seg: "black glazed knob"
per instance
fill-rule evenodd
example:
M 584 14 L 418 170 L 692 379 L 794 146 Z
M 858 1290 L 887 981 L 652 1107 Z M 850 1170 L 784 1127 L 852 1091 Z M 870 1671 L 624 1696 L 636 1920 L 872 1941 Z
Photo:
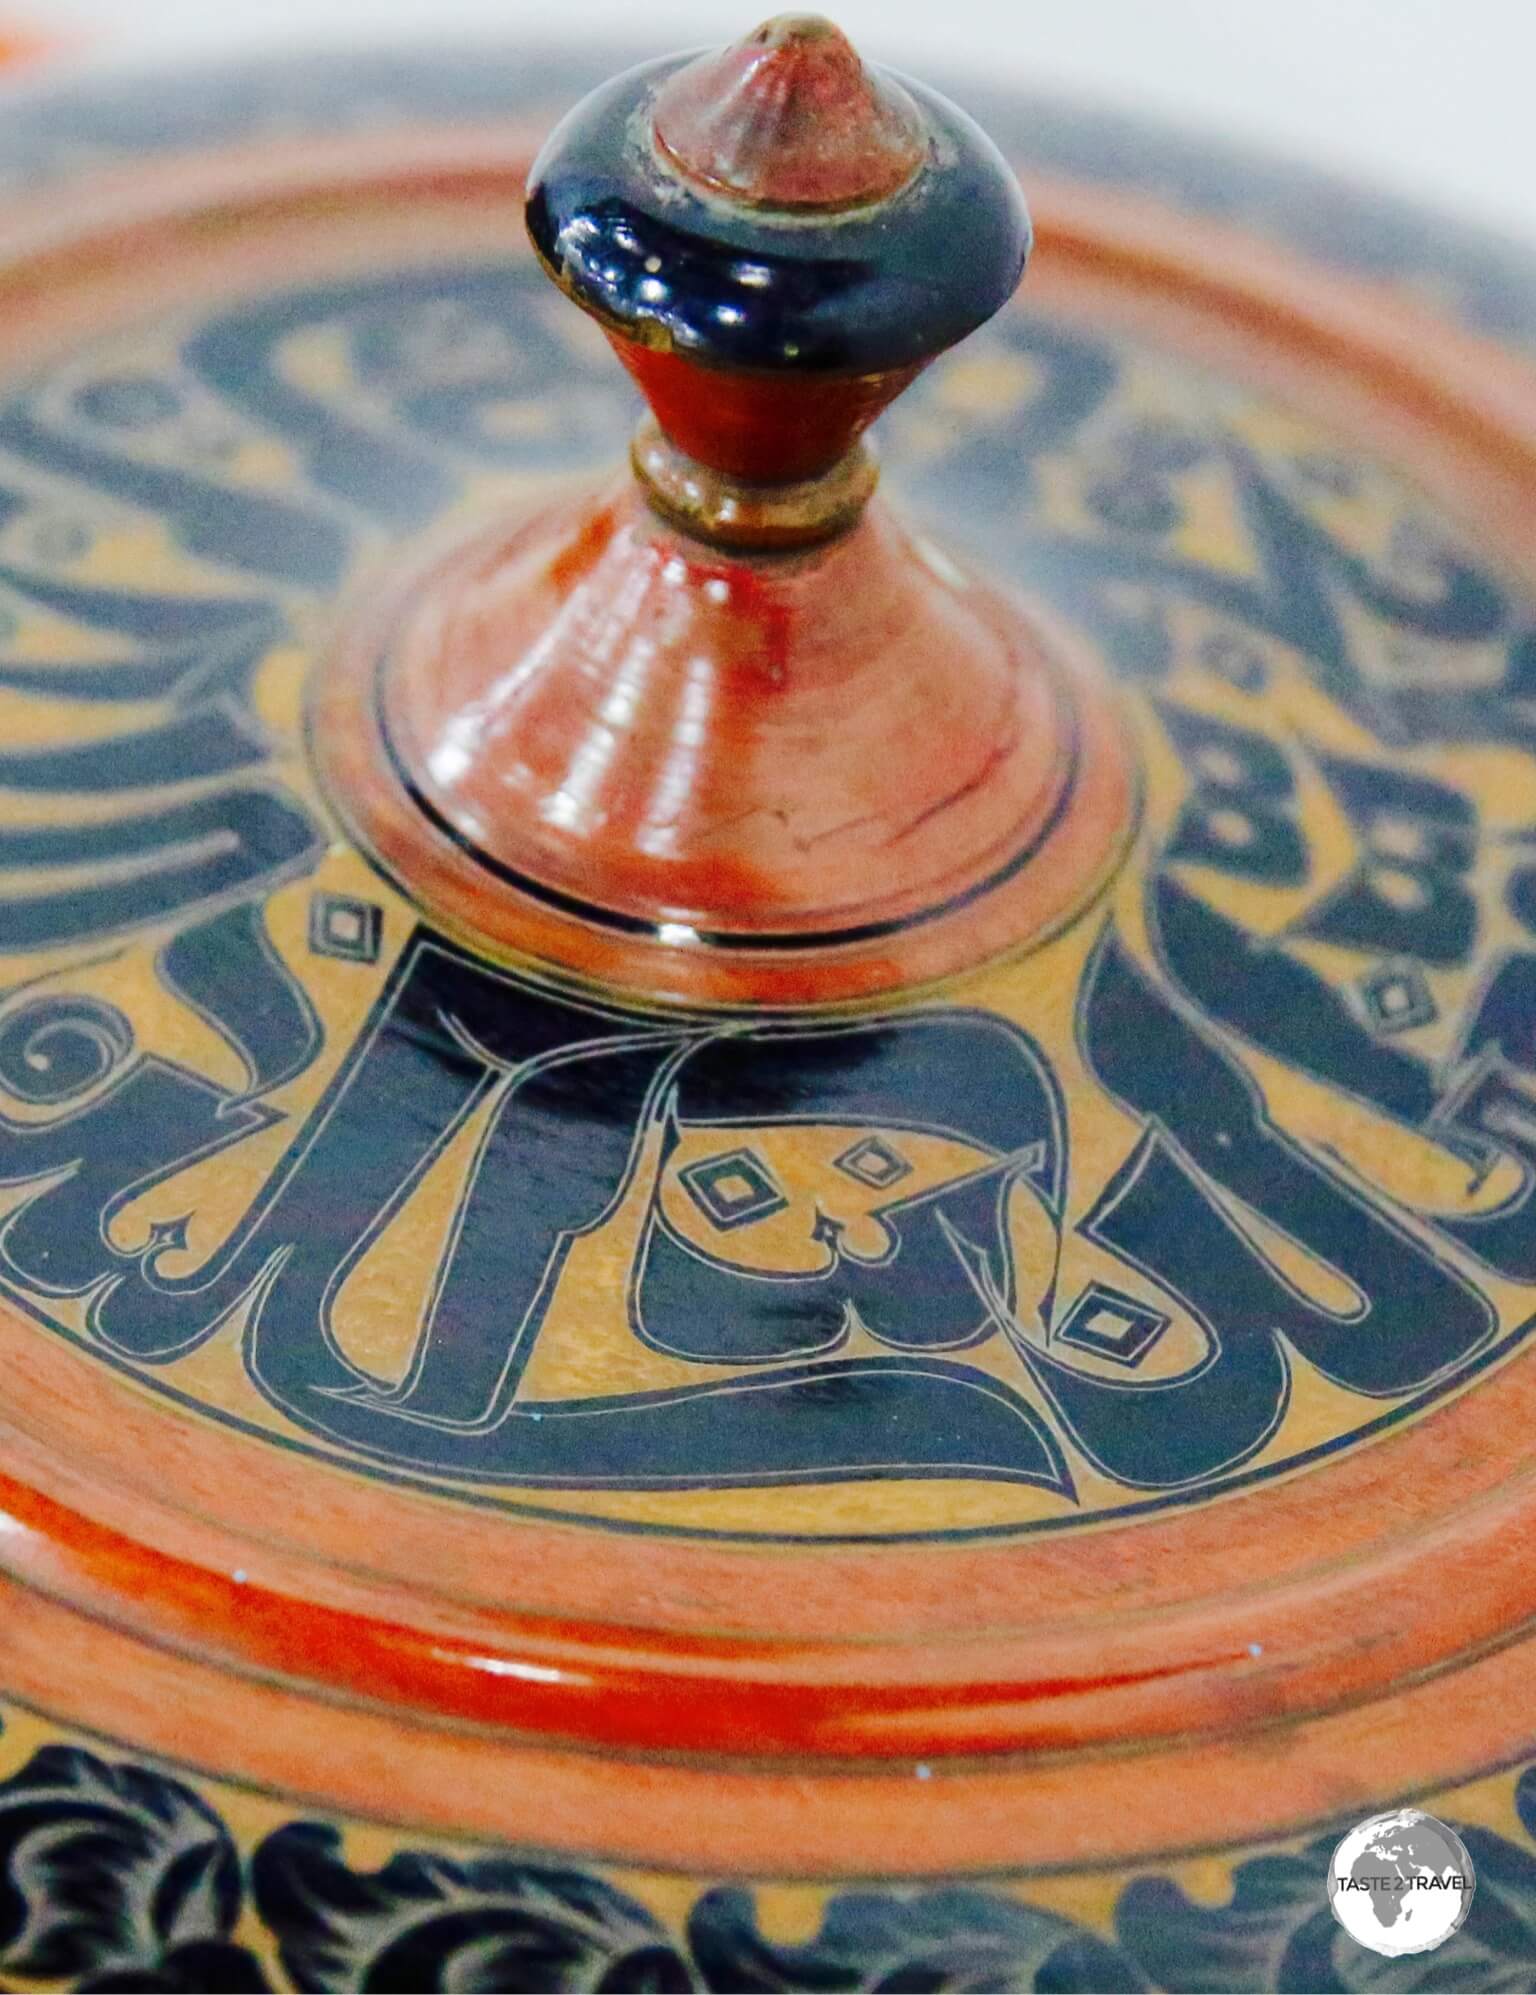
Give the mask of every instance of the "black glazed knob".
M 865 66 L 838 29 L 814 16 L 784 16 L 721 52 L 651 61 L 593 93 L 564 118 L 536 160 L 529 183 L 527 226 L 544 265 L 569 296 L 602 324 L 672 442 L 706 467 L 753 480 L 811 479 L 845 456 L 863 429 L 924 365 L 996 313 L 1017 288 L 1030 248 L 1030 220 L 1015 177 L 994 146 L 967 116 L 934 92 Z

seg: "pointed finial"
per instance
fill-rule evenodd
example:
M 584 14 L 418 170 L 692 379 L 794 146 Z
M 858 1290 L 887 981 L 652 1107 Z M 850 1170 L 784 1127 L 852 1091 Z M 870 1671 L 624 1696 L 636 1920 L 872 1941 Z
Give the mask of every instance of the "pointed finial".
M 870 204 L 894 195 L 913 178 L 928 153 L 928 134 L 919 108 L 899 84 L 866 68 L 848 39 L 833 23 L 817 14 L 787 14 L 774 17 L 731 46 L 702 56 L 673 75 L 657 95 L 652 126 L 661 155 L 686 179 L 718 195 L 753 207 L 829 211 Z

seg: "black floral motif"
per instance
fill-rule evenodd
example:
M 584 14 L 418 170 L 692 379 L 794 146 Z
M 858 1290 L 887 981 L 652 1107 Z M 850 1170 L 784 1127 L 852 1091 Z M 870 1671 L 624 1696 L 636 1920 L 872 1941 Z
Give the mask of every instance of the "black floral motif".
M 306 1990 L 427 1991 L 684 1991 L 698 1987 L 690 1965 L 659 1923 L 638 1903 L 594 1875 L 497 1856 L 463 1861 L 419 1851 L 398 1852 L 376 1871 L 362 1873 L 345 1864 L 336 1830 L 310 1822 L 285 1826 L 261 1844 L 252 1862 L 252 1880 L 258 1910 L 278 1939 L 283 1965 L 298 1988 Z
M 1153 1985 L 1174 1995 L 1413 1995 L 1441 1990 L 1522 1991 L 1536 1988 L 1536 1859 L 1509 1840 L 1482 1828 L 1456 1825 L 1472 1859 L 1477 1890 L 1466 1923 L 1442 1945 L 1421 1956 L 1387 1960 L 1361 1947 L 1337 1924 L 1327 1906 L 1326 1876 L 1337 1835 L 1320 1838 L 1298 1853 L 1260 1856 L 1234 1866 L 1232 1898 L 1220 1907 L 1199 1906 L 1168 1877 L 1139 1878 L 1121 1892 L 1115 1926 L 1122 1946 L 1142 1964 Z M 1520 1815 L 1536 1814 L 1536 1786 L 1530 1786 Z M 1521 1786 L 1533 1781 L 1528 1768 Z
M 398 1851 L 376 1870 L 353 1868 L 335 1826 L 293 1821 L 269 1835 L 246 1865 L 220 1816 L 186 1785 L 153 1769 L 50 1744 L 0 1787 L 0 1976 L 96 1991 L 267 1991 L 274 1985 L 257 1956 L 234 1937 L 242 1918 L 261 1920 L 282 1970 L 275 1985 L 322 1991 L 594 1991 L 594 1995 L 785 1991 L 853 1995 L 853 1991 L 1022 1991 L 1053 1995 L 1267 1995 L 1426 1995 L 1435 1990 L 1536 1991 L 1536 1854 L 1504 1835 L 1458 1823 L 1478 1884 L 1468 1920 L 1441 1948 L 1420 1957 L 1386 1961 L 1357 1947 L 1327 1911 L 1325 1878 L 1337 1835 L 1237 1862 L 1225 1904 L 1198 1904 L 1169 1875 L 1138 1876 L 1120 1892 L 1111 1942 L 1080 1923 L 995 1889 L 955 1884 L 834 1893 L 812 1938 L 786 1944 L 764 1933 L 753 1891 L 721 1884 L 696 1898 L 681 1934 L 598 1874 L 503 1853 L 462 1856 L 422 1849 Z M 1520 1774 L 1513 1796 L 1520 1825 L 1536 1840 L 1536 1765 Z
M 91 1995 L 105 1995 L 117 1991 L 134 1991 L 134 1995 L 268 1995 L 271 1986 L 254 1957 L 244 1948 L 224 1941 L 193 1941 L 170 1950 L 156 1967 L 119 1967 L 86 1978 L 75 1985 Z
M 70 1976 L 84 1989 L 259 1989 L 266 1986 L 254 1959 L 230 1940 L 242 1899 L 240 1863 L 232 1838 L 218 1816 L 189 1788 L 145 1767 L 106 1761 L 80 1748 L 49 1745 L 0 1788 L 0 1973 L 49 1979 Z
M 1408 1977 L 1398 1976 L 1397 1987 L 1405 1991 L 1453 1989 L 1528 1991 L 1536 1987 L 1536 1857 L 1501 1835 L 1464 1824 L 1458 1830 L 1471 1858 L 1478 1886 L 1466 1923 L 1435 1953 L 1406 1964 L 1416 1971 Z M 1361 1977 L 1342 1984 L 1352 1989 L 1380 1988 L 1382 1963 L 1371 1961 L 1379 1978 L 1369 1984 Z
M 802 1944 L 778 1945 L 761 1935 L 750 1891 L 721 1887 L 703 1894 L 689 1919 L 689 1940 L 708 1989 L 742 1991 L 938 1991 L 1049 1990 L 1055 1995 L 1110 1995 L 1151 1986 L 1132 1959 L 1078 1924 L 997 1893 L 960 1886 L 895 1893 L 848 1892 L 831 1899 L 816 1938 Z
M 1143 1961 L 1156 1987 L 1191 1991 L 1189 1995 L 1231 1995 L 1303 1985 L 1295 1980 L 1297 1957 L 1313 1962 L 1326 1955 L 1331 1935 L 1346 1939 L 1328 1908 L 1324 1883 L 1332 1841 L 1315 1843 L 1300 1853 L 1265 1855 L 1239 1864 L 1234 1870 L 1232 1898 L 1218 1908 L 1196 1904 L 1168 1877 L 1137 1878 L 1122 1891 L 1115 1916 L 1119 1942 Z

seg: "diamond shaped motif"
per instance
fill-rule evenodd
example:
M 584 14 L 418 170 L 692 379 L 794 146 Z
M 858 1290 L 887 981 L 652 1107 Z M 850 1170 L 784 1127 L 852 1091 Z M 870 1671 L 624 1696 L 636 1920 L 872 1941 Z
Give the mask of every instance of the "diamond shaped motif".
M 1378 1034 L 1390 1035 L 1430 1023 L 1438 1016 L 1438 1009 L 1423 973 L 1412 964 L 1390 963 L 1381 965 L 1361 978 L 1357 986 L 1361 1004 L 1369 1023 Z
M 314 894 L 310 901 L 308 938 L 311 951 L 320 955 L 366 964 L 376 963 L 380 952 L 383 921 L 382 910 L 374 903 L 322 891 Z
M 1054 1335 L 1054 1340 L 1130 1368 L 1137 1366 L 1169 1325 L 1170 1318 L 1109 1285 L 1095 1282 L 1083 1291 Z
M 750 1148 L 742 1148 L 692 1164 L 679 1172 L 679 1179 L 698 1208 L 717 1230 L 727 1231 L 762 1218 L 785 1207 L 788 1202 L 767 1167 Z
M 836 1168 L 872 1189 L 883 1190 L 893 1185 L 909 1174 L 913 1167 L 894 1147 L 878 1136 L 871 1136 L 861 1140 L 835 1159 Z

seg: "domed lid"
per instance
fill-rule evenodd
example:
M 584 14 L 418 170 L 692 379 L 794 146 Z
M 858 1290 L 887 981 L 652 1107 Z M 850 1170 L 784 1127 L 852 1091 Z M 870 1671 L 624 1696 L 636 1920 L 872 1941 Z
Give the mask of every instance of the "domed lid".
M 10 181 L 60 161 L 46 196 L 13 193 L 0 255 L 0 1367 L 0 1796 L 117 1794 L 142 1852 L 213 1834 L 187 1783 L 225 1782 L 260 1881 L 211 1844 L 209 1902 L 259 1904 L 295 1981 L 366 1983 L 362 1932 L 515 1888 L 547 1925 L 668 1946 L 667 1973 L 830 1981 L 886 1934 L 901 1972 L 920 1961 L 914 1874 L 1015 1879 L 925 1910 L 947 1947 L 1026 1895 L 1055 1946 L 1117 1877 L 1218 1845 L 1257 1845 L 1514 1762 L 1530 1726 L 1523 1562 L 1536 1276 L 1536 881 L 1528 819 L 1536 410 L 1511 279 L 1459 309 L 1479 252 L 1217 162 L 1203 212 L 1187 155 L 1036 107 L 991 121 L 1030 181 L 1039 254 L 1004 156 L 942 98 L 858 66 L 840 36 L 795 22 L 720 58 L 649 62 L 576 105 L 591 76 L 442 61 L 16 103 L 0 140 Z M 820 147 L 797 111 L 828 79 L 865 111 Z M 858 158 L 836 201 L 808 204 L 809 160 Z M 732 83 L 784 116 L 732 125 Z M 91 1769 L 145 1758 L 176 1791 Z M 231 128 L 278 108 L 304 142 Z M 1208 1911 L 1232 1873 L 1183 1870 Z M 636 381 L 652 410 L 622 468 Z

